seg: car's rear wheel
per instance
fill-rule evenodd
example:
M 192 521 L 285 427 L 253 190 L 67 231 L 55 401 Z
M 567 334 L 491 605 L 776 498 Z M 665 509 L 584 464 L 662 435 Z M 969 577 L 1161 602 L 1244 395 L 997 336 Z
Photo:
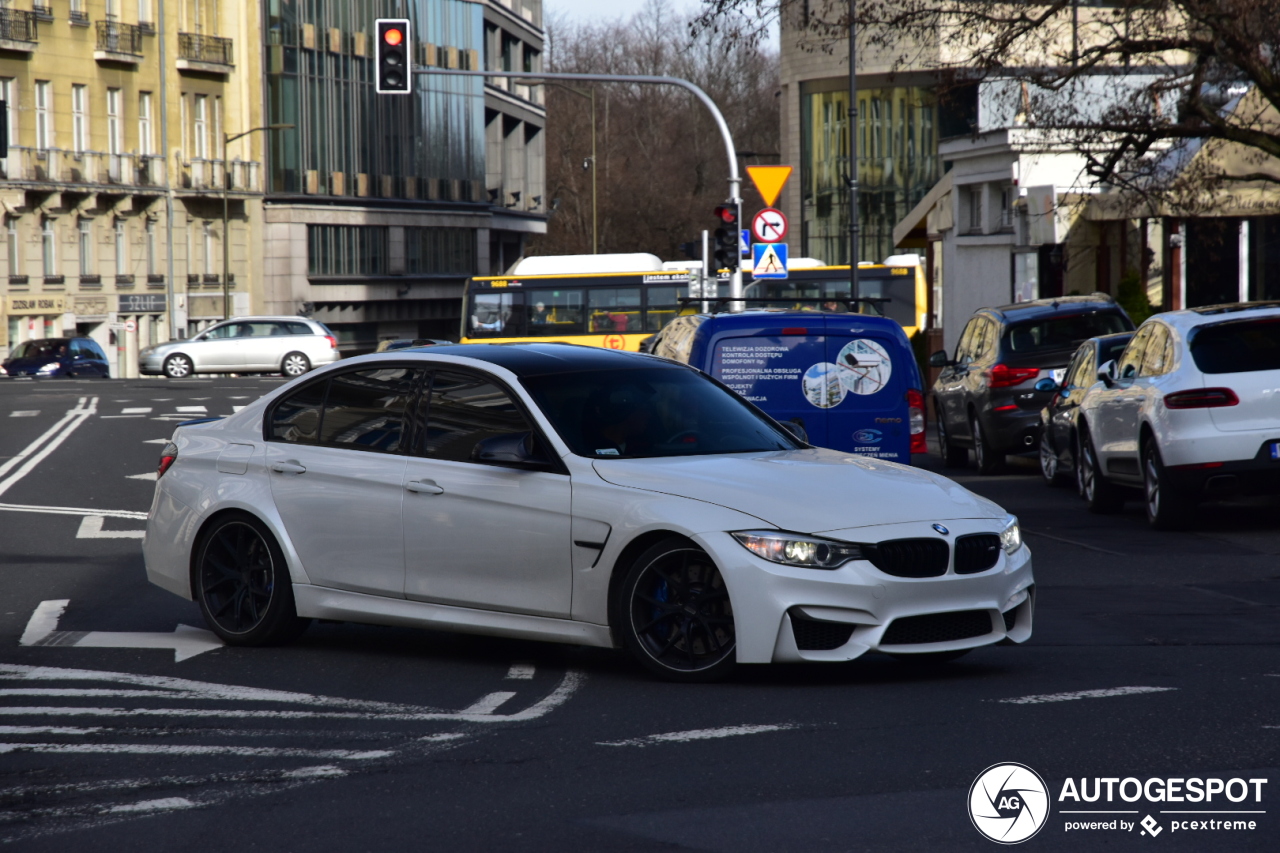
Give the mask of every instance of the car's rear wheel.
M 1042 475 L 1048 485 L 1055 486 L 1063 485 L 1066 481 L 1057 452 L 1050 443 L 1049 433 L 1047 426 L 1043 431 L 1040 439 L 1039 452 L 1040 466 Z
M 193 371 L 193 364 L 191 360 L 188 356 L 181 354 L 175 354 L 166 358 L 163 364 L 163 369 L 164 373 L 168 378 L 175 379 L 180 379 L 185 378 L 191 375 Z
M 956 446 L 950 441 L 942 411 L 938 408 L 936 415 L 937 433 L 941 455 L 945 467 L 954 468 L 966 467 L 968 463 L 968 452 L 966 448 Z
M 987 441 L 979 420 L 976 415 L 972 415 L 970 421 L 971 432 L 973 439 L 975 462 L 981 474 L 986 475 L 995 473 L 1003 462 L 1003 455 L 997 453 L 992 449 Z
M 290 352 L 283 358 L 281 366 L 281 371 L 286 377 L 295 378 L 304 374 L 311 369 L 311 364 L 307 356 L 299 352 Z
M 1090 511 L 1099 514 L 1108 514 L 1118 512 L 1123 506 L 1124 496 L 1119 487 L 1107 480 L 1100 471 L 1095 448 L 1088 432 L 1081 432 L 1077 457 L 1078 491 L 1086 502 Z
M 1185 526 L 1190 516 L 1194 503 L 1187 494 L 1170 483 L 1158 449 L 1153 439 L 1148 441 L 1143 454 L 1144 494 L 1147 519 L 1151 527 L 1157 530 L 1172 530 Z
M 259 520 L 245 513 L 232 513 L 219 518 L 201 537 L 193 567 L 193 590 L 206 621 L 214 633 L 230 645 L 258 646 L 292 639 L 304 630 L 310 621 L 297 617 L 290 578 L 283 554 L 274 537 Z
M 634 561 L 618 589 L 613 623 L 628 651 L 647 669 L 669 680 L 690 682 L 719 680 L 734 667 L 736 656 L 736 633 L 729 593 L 718 568 L 705 551 L 685 539 L 673 537 L 651 546 Z

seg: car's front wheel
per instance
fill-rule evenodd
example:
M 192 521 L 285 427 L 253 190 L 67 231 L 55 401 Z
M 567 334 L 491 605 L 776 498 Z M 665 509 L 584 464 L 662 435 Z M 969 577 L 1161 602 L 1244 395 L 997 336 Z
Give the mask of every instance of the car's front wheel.
M 1039 456 L 1041 472 L 1046 483 L 1052 486 L 1062 485 L 1066 479 L 1061 468 L 1060 460 L 1056 451 L 1050 442 L 1049 431 L 1046 426 L 1041 435 L 1039 450 Z
M 613 624 L 627 650 L 647 669 L 671 681 L 714 681 L 727 675 L 736 661 L 736 638 L 734 618 L 729 593 L 718 568 L 706 552 L 684 538 L 671 537 L 647 549 L 632 564 L 617 590 Z
M 1151 527 L 1157 530 L 1173 530 L 1184 526 L 1189 519 L 1193 502 L 1187 494 L 1170 483 L 1158 449 L 1153 439 L 1148 441 L 1143 454 L 1144 492 L 1147 519 Z
M 283 554 L 273 535 L 259 520 L 245 513 L 233 513 L 221 517 L 201 537 L 193 567 L 193 590 L 206 621 L 213 632 L 230 645 L 258 646 L 291 639 L 303 631 L 310 621 L 297 617 L 290 578 Z
M 166 358 L 163 364 L 163 369 L 164 373 L 168 378 L 175 379 L 180 379 L 185 378 L 191 375 L 193 371 L 193 362 L 188 356 L 181 354 L 175 354 Z
M 970 422 L 971 432 L 973 439 L 975 462 L 981 474 L 988 475 L 996 473 L 1004 460 L 1003 455 L 996 452 L 989 444 L 982 429 L 978 416 L 972 415 Z
M 304 374 L 311 369 L 311 364 L 307 356 L 299 352 L 291 352 L 285 356 L 282 362 L 281 371 L 285 377 L 295 378 Z

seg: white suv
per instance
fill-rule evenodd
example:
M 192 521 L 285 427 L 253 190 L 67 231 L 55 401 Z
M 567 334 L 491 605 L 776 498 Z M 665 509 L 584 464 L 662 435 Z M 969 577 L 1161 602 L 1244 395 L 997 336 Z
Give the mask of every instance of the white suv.
M 142 375 L 164 375 L 178 380 L 196 373 L 233 373 L 266 372 L 280 373 L 291 378 L 302 375 L 314 367 L 331 363 L 340 359 L 336 337 L 322 322 L 294 316 L 251 316 L 223 320 L 189 339 L 171 341 L 144 349 L 139 354 L 139 368 Z
M 1079 488 L 1093 512 L 1116 512 L 1126 498 L 1126 487 L 1142 488 L 1149 523 L 1157 529 L 1171 529 L 1184 523 L 1198 500 L 1238 493 L 1280 492 L 1280 302 L 1219 305 L 1161 314 L 1146 320 L 1117 362 L 1108 362 L 1098 370 L 1099 383 L 1089 388 L 1081 403 L 1082 428 L 1079 433 Z

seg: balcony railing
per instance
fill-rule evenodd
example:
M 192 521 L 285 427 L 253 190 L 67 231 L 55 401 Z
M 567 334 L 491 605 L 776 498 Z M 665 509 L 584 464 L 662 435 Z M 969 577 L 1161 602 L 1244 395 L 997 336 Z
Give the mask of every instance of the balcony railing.
M 4 172 L 5 180 L 45 183 L 95 184 L 140 187 L 162 187 L 164 183 L 164 158 L 158 155 L 114 154 L 90 151 L 76 153 L 59 149 L 39 149 L 15 146 L 10 149 Z
M 233 66 L 233 43 L 231 39 L 206 35 L 178 32 L 178 59 L 190 62 L 229 66 Z
M 96 50 L 111 54 L 135 56 L 142 56 L 142 31 L 138 26 L 115 21 L 97 21 L 96 26 L 97 39 L 96 44 Z
M 222 192 L 224 186 L 223 175 L 223 160 L 217 159 L 194 158 L 183 163 L 183 172 L 181 185 L 184 189 L 205 190 L 215 194 Z M 230 160 L 226 165 L 230 180 L 226 188 L 233 192 L 260 192 L 260 162 L 237 160 Z
M 37 42 L 37 17 L 34 12 L 4 8 L 0 10 L 0 40 L 33 43 Z

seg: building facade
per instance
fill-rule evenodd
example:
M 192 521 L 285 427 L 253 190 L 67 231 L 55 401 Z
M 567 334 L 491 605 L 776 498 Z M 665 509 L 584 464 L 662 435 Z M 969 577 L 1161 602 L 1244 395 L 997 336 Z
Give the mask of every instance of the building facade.
M 266 173 L 264 305 L 270 313 L 306 313 L 333 328 L 345 353 L 372 350 L 380 340 L 405 337 L 456 338 L 460 329 L 462 285 L 470 275 L 504 269 L 521 255 L 526 235 L 545 232 L 544 149 L 545 115 L 541 87 L 516 85 L 494 78 L 416 75 L 411 96 L 377 95 L 374 91 L 373 21 L 380 17 L 409 17 L 415 66 L 459 70 L 540 70 L 543 36 L 540 0 L 403 0 L 308 0 L 302 3 L 268 0 L 262 4 L 266 122 L 294 128 L 271 133 Z
M 224 149 L 223 138 L 262 124 L 259 19 L 253 5 L 205 0 L 55 0 L 22 9 L 12 0 L 0 4 L 0 100 L 4 100 L 9 133 L 0 175 L 0 202 L 5 238 L 0 249 L 0 354 L 28 339 L 83 333 L 96 339 L 111 356 L 113 375 L 136 376 L 137 350 L 233 314 L 261 310 L 262 204 L 261 138 L 254 133 Z

